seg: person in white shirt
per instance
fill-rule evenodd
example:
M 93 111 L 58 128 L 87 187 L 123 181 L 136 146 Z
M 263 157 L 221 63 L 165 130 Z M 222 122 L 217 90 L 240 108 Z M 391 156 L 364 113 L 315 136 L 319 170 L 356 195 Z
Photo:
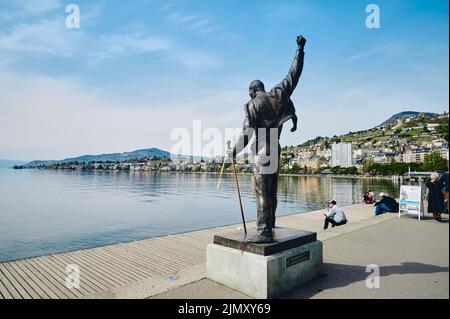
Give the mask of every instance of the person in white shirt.
M 327 229 L 329 224 L 331 223 L 333 227 L 343 225 L 347 223 L 347 219 L 344 212 L 342 208 L 338 207 L 336 202 L 335 200 L 331 200 L 328 204 L 328 214 L 324 214 L 325 216 L 324 229 Z

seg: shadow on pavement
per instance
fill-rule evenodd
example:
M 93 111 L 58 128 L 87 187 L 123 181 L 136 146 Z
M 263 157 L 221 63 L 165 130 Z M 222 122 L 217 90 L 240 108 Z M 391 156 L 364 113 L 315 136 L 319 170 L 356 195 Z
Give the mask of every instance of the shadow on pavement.
M 366 271 L 366 267 L 364 266 L 324 263 L 324 275 L 304 285 L 299 288 L 280 297 L 282 299 L 297 299 L 310 298 L 322 291 L 335 288 L 344 287 L 357 282 L 362 282 L 363 286 L 365 281 L 371 273 Z M 450 268 L 415 262 L 406 262 L 399 265 L 385 266 L 380 267 L 380 277 L 383 277 L 398 274 L 423 274 L 443 272 L 448 272 Z

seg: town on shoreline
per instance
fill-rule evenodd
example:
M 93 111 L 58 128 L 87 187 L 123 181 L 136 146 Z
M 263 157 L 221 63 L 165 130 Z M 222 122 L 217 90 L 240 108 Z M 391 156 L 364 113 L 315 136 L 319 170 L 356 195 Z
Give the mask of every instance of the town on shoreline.
M 218 174 L 221 170 L 223 163 L 212 161 L 206 161 L 180 162 L 165 158 L 142 158 L 144 159 L 130 160 L 123 162 L 73 162 L 57 163 L 30 167 L 24 166 L 14 166 L 13 169 L 65 170 L 80 171 L 108 171 L 131 172 L 167 172 L 190 173 L 207 173 Z M 280 169 L 280 176 L 339 176 L 351 178 L 371 177 L 390 178 L 409 177 L 410 172 L 428 172 L 435 171 L 442 172 L 446 171 L 447 165 L 447 161 L 435 153 L 431 153 L 426 159 L 425 163 L 403 163 L 375 164 L 372 163 L 367 166 L 363 166 L 363 171 L 361 171 L 355 166 L 344 168 L 339 166 L 333 167 L 326 167 L 320 171 L 312 171 L 308 169 L 301 169 L 296 165 L 289 167 L 285 165 Z M 236 169 L 239 174 L 252 174 L 252 165 L 247 161 L 241 161 L 236 164 Z M 225 163 L 224 174 L 233 174 L 231 163 Z
M 448 123 L 449 117 L 448 112 L 441 114 L 431 114 L 419 113 L 407 116 L 403 114 L 398 114 L 381 125 L 365 131 L 351 132 L 345 135 L 330 137 L 318 137 L 297 146 L 287 146 L 282 148 L 280 159 L 280 174 L 301 175 L 388 176 L 409 176 L 411 172 L 443 172 L 448 170 Z M 223 164 L 220 158 L 184 156 L 175 156 L 169 153 L 155 149 L 150 149 L 159 151 L 158 155 L 144 156 L 123 160 L 80 160 L 76 159 L 59 161 L 35 161 L 25 165 L 15 165 L 15 169 L 31 168 L 57 170 L 99 170 L 181 172 L 219 172 Z M 239 173 L 252 173 L 251 155 L 245 154 L 237 158 L 236 168 Z M 231 172 L 231 164 L 225 163 L 225 172 Z

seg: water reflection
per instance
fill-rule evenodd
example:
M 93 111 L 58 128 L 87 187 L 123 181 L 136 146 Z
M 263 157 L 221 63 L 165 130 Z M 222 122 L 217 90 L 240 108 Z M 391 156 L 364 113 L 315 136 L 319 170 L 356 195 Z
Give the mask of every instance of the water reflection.
M 0 261 L 8 260 L 152 237 L 241 222 L 233 175 L 224 175 L 220 190 L 216 190 L 217 174 L 156 173 L 144 172 L 85 171 L 0 170 Z M 400 185 L 393 180 L 292 176 L 284 176 L 279 179 L 278 195 L 279 199 L 277 215 L 300 213 L 323 208 L 329 199 L 334 198 L 342 206 L 360 201 L 362 193 L 370 189 L 377 193 L 384 191 L 398 197 Z M 256 216 L 256 205 L 251 175 L 239 175 L 246 220 L 254 220 Z

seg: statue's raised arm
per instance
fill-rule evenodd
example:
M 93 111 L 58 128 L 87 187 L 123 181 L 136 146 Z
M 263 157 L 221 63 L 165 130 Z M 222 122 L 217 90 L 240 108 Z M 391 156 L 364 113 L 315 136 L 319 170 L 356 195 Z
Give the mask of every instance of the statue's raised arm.
M 292 64 L 287 75 L 279 84 L 275 86 L 272 90 L 276 95 L 281 96 L 290 97 L 295 89 L 298 83 L 303 69 L 304 59 L 304 47 L 306 43 L 306 39 L 301 35 L 297 37 L 297 43 L 298 47 Z

